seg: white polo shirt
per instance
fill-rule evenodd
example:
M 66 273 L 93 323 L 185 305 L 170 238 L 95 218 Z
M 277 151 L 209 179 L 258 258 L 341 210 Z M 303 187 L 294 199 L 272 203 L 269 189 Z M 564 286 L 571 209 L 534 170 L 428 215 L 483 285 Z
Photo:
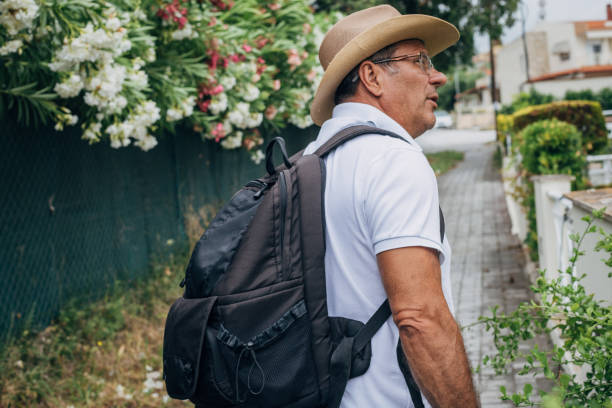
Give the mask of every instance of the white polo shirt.
M 324 123 L 316 140 L 307 146 L 305 153 L 311 153 L 342 129 L 351 126 L 362 124 L 389 130 L 403 137 L 408 142 L 382 135 L 362 135 L 338 147 L 326 157 L 326 187 L 325 191 L 326 247 L 325 259 L 328 312 L 330 316 L 340 316 L 366 322 L 386 298 L 376 260 L 376 254 L 390 249 L 412 246 L 422 246 L 437 249 L 440 253 L 443 292 L 450 309 L 454 313 L 450 282 L 450 269 L 451 251 L 447 238 L 440 242 L 438 189 L 435 175 L 420 147 L 398 123 L 371 105 L 356 103 L 343 103 L 335 107 L 332 118 Z M 349 381 L 341 404 L 341 408 L 406 408 L 413 407 L 408 389 L 397 362 L 396 349 L 399 337 L 398 328 L 390 317 L 372 339 L 372 359 L 368 372 Z M 430 406 L 423 397 L 425 406 Z

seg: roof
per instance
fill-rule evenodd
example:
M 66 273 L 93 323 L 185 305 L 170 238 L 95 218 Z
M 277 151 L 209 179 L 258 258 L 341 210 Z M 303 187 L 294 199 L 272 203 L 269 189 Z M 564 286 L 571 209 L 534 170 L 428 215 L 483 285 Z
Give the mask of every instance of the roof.
M 471 88 L 460 93 L 455 95 L 455 99 L 458 100 L 465 96 L 472 94 L 477 94 L 481 91 L 490 88 L 487 86 L 484 85 L 472 88 Z
M 559 79 L 568 79 L 563 77 L 568 77 L 572 78 L 576 76 L 585 77 L 612 76 L 612 65 L 595 65 L 591 66 L 585 66 L 578 68 L 570 69 L 546 74 L 536 77 L 530 79 L 530 83 L 550 80 Z

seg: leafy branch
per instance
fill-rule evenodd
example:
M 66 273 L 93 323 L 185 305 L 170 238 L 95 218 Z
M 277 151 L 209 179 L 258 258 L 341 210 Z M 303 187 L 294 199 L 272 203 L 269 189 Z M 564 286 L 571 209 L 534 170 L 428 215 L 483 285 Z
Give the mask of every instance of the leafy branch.
M 51 87 L 46 87 L 42 89 L 37 89 L 37 83 L 33 82 L 28 84 L 7 89 L 0 89 L 0 117 L 5 119 L 11 110 L 15 108 L 17 115 L 17 120 L 29 126 L 37 126 L 51 122 L 54 118 L 60 114 L 60 110 L 54 101 L 58 96 L 54 93 L 49 91 Z
M 509 395 L 505 387 L 500 387 L 501 399 L 511 401 L 517 406 L 527 406 L 542 405 L 546 407 L 612 407 L 612 306 L 596 301 L 592 294 L 587 294 L 580 282 L 587 274 L 578 276 L 575 272 L 576 261 L 585 254 L 580 249 L 586 235 L 598 232 L 602 237 L 595 250 L 603 250 L 609 255 L 605 265 L 612 265 L 612 235 L 594 225 L 594 219 L 603 218 L 605 209 L 593 211 L 593 215 L 582 218 L 588 224 L 582 234 L 572 234 L 570 238 L 574 244 L 568 268 L 555 279 L 547 280 L 543 270 L 531 289 L 539 299 L 539 303 L 532 301 L 522 303 L 509 314 L 499 313 L 499 306 L 492 307 L 490 316 L 480 316 L 478 322 L 468 325 L 484 324 L 487 331 L 492 332 L 497 354 L 484 357 L 483 364 L 492 366 L 497 374 L 505 373 L 513 361 L 523 358 L 524 364 L 518 375 L 542 374 L 555 385 L 552 390 L 537 390 L 542 399 L 538 401 L 533 397 L 534 385 L 527 383 L 522 391 Z M 557 332 L 563 344 L 553 346 L 552 350 L 541 350 L 536 343 L 528 352 L 521 352 L 519 346 L 523 341 L 534 338 L 536 334 Z M 585 376 L 581 378 L 566 371 L 570 367 L 580 367 Z

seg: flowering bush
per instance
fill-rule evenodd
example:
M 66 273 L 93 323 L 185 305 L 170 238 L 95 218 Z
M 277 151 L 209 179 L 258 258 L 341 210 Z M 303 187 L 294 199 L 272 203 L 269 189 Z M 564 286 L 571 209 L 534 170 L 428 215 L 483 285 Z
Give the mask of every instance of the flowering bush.
M 253 159 L 258 162 L 263 156 L 259 147 L 263 141 L 258 128 L 277 129 L 290 123 L 302 128 L 311 125 L 308 107 L 322 73 L 316 57 L 318 45 L 334 17 L 313 13 L 306 0 L 241 1 L 234 3 L 230 0 L 127 0 L 106 2 L 101 0 L 4 0 L 0 5 L 0 111 L 4 117 L 14 111 L 18 121 L 28 126 L 53 121 L 57 130 L 80 124 L 83 138 L 92 143 L 107 139 L 114 148 L 135 144 L 145 151 L 153 148 L 161 131 L 174 129 L 176 123 L 183 122 L 207 139 L 212 139 L 226 149 L 244 148 L 250 151 Z

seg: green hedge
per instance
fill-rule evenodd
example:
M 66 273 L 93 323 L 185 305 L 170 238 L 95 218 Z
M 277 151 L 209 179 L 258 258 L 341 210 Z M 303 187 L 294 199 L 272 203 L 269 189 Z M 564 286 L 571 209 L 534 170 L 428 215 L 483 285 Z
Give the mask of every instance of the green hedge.
M 567 122 L 575 126 L 582 135 L 582 147 L 586 153 L 592 153 L 605 149 L 608 144 L 607 131 L 605 126 L 605 122 L 600 104 L 592 101 L 562 101 L 541 105 L 533 106 L 519 110 L 514 115 L 514 126 L 516 131 L 520 131 L 532 123 L 543 120 L 556 118 L 561 121 Z
M 553 174 L 566 174 L 573 175 L 575 179 L 572 184 L 573 189 L 582 189 L 586 187 L 585 171 L 586 167 L 586 159 L 582 149 L 581 134 L 574 125 L 553 118 L 549 120 L 542 120 L 531 124 L 524 128 L 520 135 L 520 150 L 522 157 L 521 165 L 527 174 L 527 178 L 532 175 Z M 530 250 L 531 258 L 537 260 L 537 227 L 535 211 L 535 203 L 533 183 L 529 180 L 522 195 L 522 204 L 528 211 L 527 215 L 529 226 L 528 234 L 525 241 Z

